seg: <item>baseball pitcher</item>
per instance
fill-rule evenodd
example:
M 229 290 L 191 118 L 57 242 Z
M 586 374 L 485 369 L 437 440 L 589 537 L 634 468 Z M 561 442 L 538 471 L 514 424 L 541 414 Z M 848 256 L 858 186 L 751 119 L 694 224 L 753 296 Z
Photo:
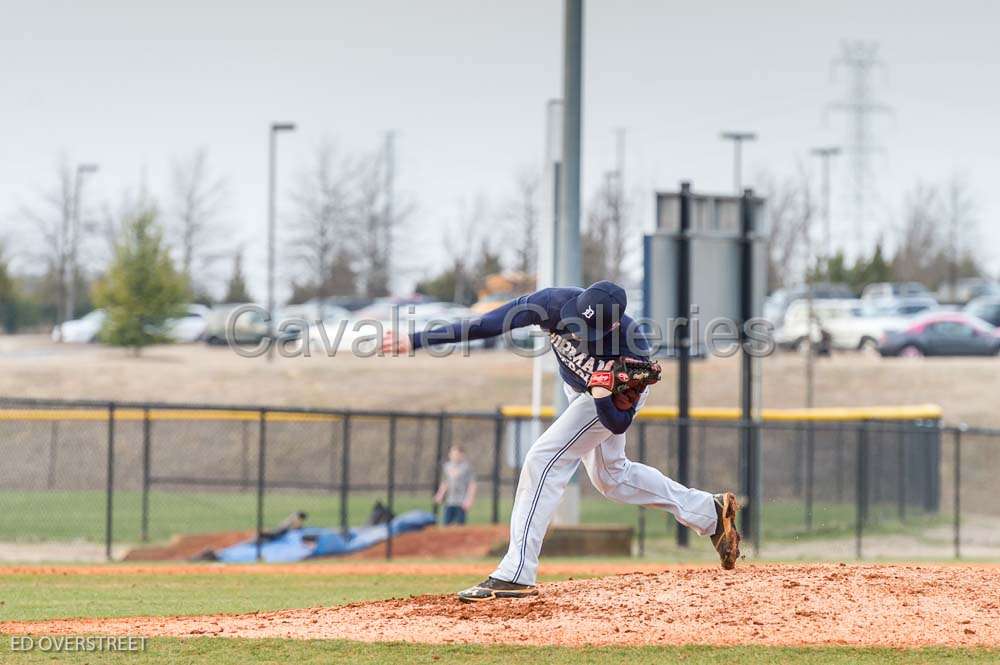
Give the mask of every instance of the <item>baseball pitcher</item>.
M 711 539 L 725 569 L 733 569 L 739 553 L 740 536 L 734 523 L 739 504 L 732 493 L 713 494 L 681 485 L 652 467 L 631 461 L 625 456 L 625 433 L 648 396 L 649 386 L 659 380 L 660 366 L 650 359 L 650 347 L 635 321 L 624 313 L 627 303 L 625 289 L 607 280 L 582 288 L 548 288 L 516 299 L 482 317 L 406 336 L 387 331 L 382 341 L 383 353 L 404 353 L 423 346 L 493 337 L 517 327 L 538 325 L 549 334 L 569 402 L 567 408 L 532 445 L 523 463 L 511 517 L 509 549 L 498 566 L 484 582 L 458 593 L 458 597 L 465 602 L 538 595 L 535 586 L 539 552 L 549 523 L 567 485 L 581 461 L 593 485 L 606 497 L 619 502 L 664 510 L 674 515 L 678 522 Z

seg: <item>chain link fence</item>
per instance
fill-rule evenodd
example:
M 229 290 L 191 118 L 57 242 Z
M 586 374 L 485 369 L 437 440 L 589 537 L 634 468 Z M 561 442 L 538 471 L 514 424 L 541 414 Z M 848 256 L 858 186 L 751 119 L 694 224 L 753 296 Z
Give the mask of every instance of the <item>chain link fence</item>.
M 471 523 L 500 523 L 508 520 L 521 460 L 548 419 L 534 420 L 518 411 L 422 413 L 37 400 L 0 400 L 0 546 L 40 544 L 99 547 L 110 560 L 135 543 L 163 543 L 178 534 L 244 532 L 249 539 L 296 510 L 308 511 L 310 524 L 344 529 L 363 523 L 378 500 L 396 514 L 414 508 L 438 512 L 432 498 L 441 480 L 441 466 L 452 444 L 461 444 L 475 473 L 480 492 L 468 518 Z M 705 417 L 683 422 L 654 412 L 642 416 L 629 432 L 629 456 L 682 481 L 680 429 L 687 429 L 686 484 L 712 491 L 735 489 L 757 508 L 743 525 L 749 550 L 769 558 L 998 558 L 1000 509 L 990 500 L 1000 469 L 1000 431 L 946 426 L 934 419 L 821 420 L 803 415 L 748 423 L 731 418 Z M 600 495 L 579 472 L 581 522 L 635 525 L 635 553 L 655 556 L 677 551 L 678 528 L 672 517 L 659 511 L 612 503 Z M 748 487 L 741 437 L 750 431 L 760 484 Z M 693 539 L 691 547 L 710 548 L 704 539 Z M 392 538 L 385 543 L 385 556 L 392 556 Z

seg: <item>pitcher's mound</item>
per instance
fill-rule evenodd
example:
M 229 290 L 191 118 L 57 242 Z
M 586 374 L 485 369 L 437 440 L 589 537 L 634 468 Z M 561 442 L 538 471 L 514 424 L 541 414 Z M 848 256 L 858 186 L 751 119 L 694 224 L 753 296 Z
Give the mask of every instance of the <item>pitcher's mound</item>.
M 0 623 L 0 633 L 165 635 L 172 636 L 213 635 L 244 637 L 332 638 L 368 641 L 404 641 L 436 643 L 595 645 L 685 644 L 854 645 L 904 647 L 932 645 L 1000 646 L 1000 568 L 981 566 L 842 565 L 749 565 L 730 572 L 705 568 L 670 569 L 659 573 L 642 573 L 542 585 L 539 598 L 462 605 L 454 596 L 426 596 L 321 608 L 232 616 L 74 620 L 38 623 Z

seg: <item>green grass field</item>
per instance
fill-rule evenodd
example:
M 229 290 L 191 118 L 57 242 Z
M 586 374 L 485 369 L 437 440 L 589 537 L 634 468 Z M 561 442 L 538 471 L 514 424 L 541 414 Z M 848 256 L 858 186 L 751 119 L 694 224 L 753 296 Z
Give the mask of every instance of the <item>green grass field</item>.
M 1000 661 L 1000 650 L 807 648 L 745 647 L 678 647 L 592 648 L 448 646 L 397 644 L 368 644 L 340 641 L 253 640 L 224 638 L 150 639 L 144 653 L 111 654 L 12 652 L 10 639 L 0 640 L 0 663 L 202 663 L 211 665 L 285 663 L 433 663 L 437 662 L 506 663 L 657 663 L 724 664 L 805 663 L 834 664 L 862 663 L 992 663 Z M 19 620 L 82 616 L 174 615 L 261 610 L 335 604 L 416 594 L 451 592 L 472 580 L 461 576 L 342 575 L 302 574 L 283 576 L 250 573 L 237 575 L 200 574 L 98 575 L 13 575 L 0 578 L 3 600 L 0 606 L 0 620 Z
M 98 491 L 62 491 L 28 492 L 0 491 L 0 541 L 63 541 L 82 540 L 101 543 L 105 537 L 105 493 Z M 256 495 L 252 492 L 174 492 L 154 491 L 150 493 L 148 532 L 150 542 L 163 542 L 174 534 L 253 529 L 256 524 Z M 815 502 L 812 530 L 805 529 L 803 501 L 783 500 L 766 502 L 763 513 L 763 540 L 770 541 L 851 537 L 855 529 L 855 506 L 850 503 Z M 302 509 L 308 511 L 310 525 L 335 526 L 340 524 L 339 496 L 320 493 L 285 493 L 274 491 L 265 495 L 265 525 L 275 524 L 292 511 Z M 872 504 L 870 514 L 874 516 L 865 533 L 916 533 L 928 527 L 946 523 L 949 516 L 918 513 L 912 510 L 904 523 L 895 517 L 895 504 Z M 134 491 L 115 492 L 113 507 L 115 542 L 132 543 L 141 541 L 141 494 Z M 580 503 L 583 523 L 638 524 L 638 508 L 614 503 L 603 498 L 585 495 Z M 355 525 L 363 523 L 376 499 L 384 499 L 384 495 L 370 492 L 354 492 L 348 503 L 349 523 Z M 662 539 L 673 534 L 676 527 L 671 517 L 656 511 L 646 511 L 647 539 Z M 402 492 L 396 496 L 394 504 L 396 512 L 417 508 L 426 510 L 432 507 L 428 496 Z M 486 523 L 492 518 L 489 497 L 480 497 L 469 516 L 472 523 Z M 500 522 L 506 521 L 510 511 L 510 496 L 507 492 L 500 498 Z
M 654 665 L 681 663 L 688 665 L 771 665 L 776 663 L 822 665 L 934 665 L 945 663 L 997 663 L 1000 651 L 927 649 L 907 650 L 886 649 L 746 647 L 666 647 L 592 648 L 488 646 L 440 646 L 405 644 L 369 644 L 345 641 L 243 640 L 224 638 L 200 638 L 182 639 L 154 638 L 148 642 L 144 653 L 90 654 L 50 654 L 38 652 L 11 653 L 7 642 L 0 646 L 0 657 L 6 663 L 97 662 L 114 664 L 139 662 L 152 664 L 201 663 L 216 665 L 274 665 L 292 663 L 307 665 L 328 665 L 332 663 L 387 665 L 433 664 L 459 662 L 481 665 L 508 665 L 512 663 L 533 663 L 557 665 L 595 664 Z

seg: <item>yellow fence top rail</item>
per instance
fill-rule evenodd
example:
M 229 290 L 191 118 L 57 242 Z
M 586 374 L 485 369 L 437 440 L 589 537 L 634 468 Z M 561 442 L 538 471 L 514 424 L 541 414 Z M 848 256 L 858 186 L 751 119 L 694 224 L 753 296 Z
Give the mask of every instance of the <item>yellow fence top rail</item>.
M 863 407 L 830 407 L 807 409 L 763 409 L 762 416 L 764 421 L 784 422 L 793 421 L 836 422 L 873 420 L 882 421 L 915 420 L 940 420 L 943 416 L 943 411 L 940 406 L 931 404 L 917 405 Z M 739 409 L 726 407 L 702 407 L 690 409 L 691 418 L 699 420 L 739 420 L 741 413 Z M 678 407 L 647 407 L 638 413 L 638 418 L 644 420 L 672 420 L 678 417 Z M 526 418 L 536 417 L 536 415 L 530 406 L 512 405 L 503 407 L 500 412 L 507 417 Z M 552 418 L 555 412 L 552 407 L 546 406 L 541 409 L 537 417 Z
M 831 407 L 807 409 L 763 409 L 762 420 L 776 422 L 799 422 L 803 421 L 828 422 L 863 421 L 938 420 L 944 416 L 940 405 L 915 405 L 862 407 Z M 99 408 L 13 408 L 0 410 L 0 421 L 105 421 L 108 417 L 108 410 Z M 153 409 L 149 410 L 150 419 L 157 421 L 257 421 L 260 417 L 260 411 L 250 411 L 215 409 Z M 274 411 L 265 411 L 265 419 L 269 422 L 330 422 L 340 420 L 340 415 Z M 739 420 L 740 412 L 738 408 L 718 407 L 691 408 L 691 418 L 698 420 Z M 675 420 L 678 415 L 677 407 L 645 407 L 637 417 L 642 420 Z M 530 418 L 536 416 L 529 405 L 508 405 L 500 409 L 502 416 L 514 418 Z M 115 421 L 142 421 L 145 410 L 136 408 L 115 409 Z M 543 418 L 551 418 L 554 414 L 552 407 L 546 406 L 537 415 Z M 362 414 L 357 417 L 377 417 Z
M 32 408 L 28 409 L 15 408 L 11 409 L 0 409 L 0 421 L 107 421 L 109 410 L 89 408 L 76 409 Z M 150 419 L 158 421 L 259 421 L 260 411 L 198 409 L 149 409 Z M 338 415 L 272 411 L 265 411 L 265 419 L 269 422 L 329 422 L 339 420 Z M 115 421 L 141 421 L 144 417 L 144 409 L 122 408 L 115 410 Z

